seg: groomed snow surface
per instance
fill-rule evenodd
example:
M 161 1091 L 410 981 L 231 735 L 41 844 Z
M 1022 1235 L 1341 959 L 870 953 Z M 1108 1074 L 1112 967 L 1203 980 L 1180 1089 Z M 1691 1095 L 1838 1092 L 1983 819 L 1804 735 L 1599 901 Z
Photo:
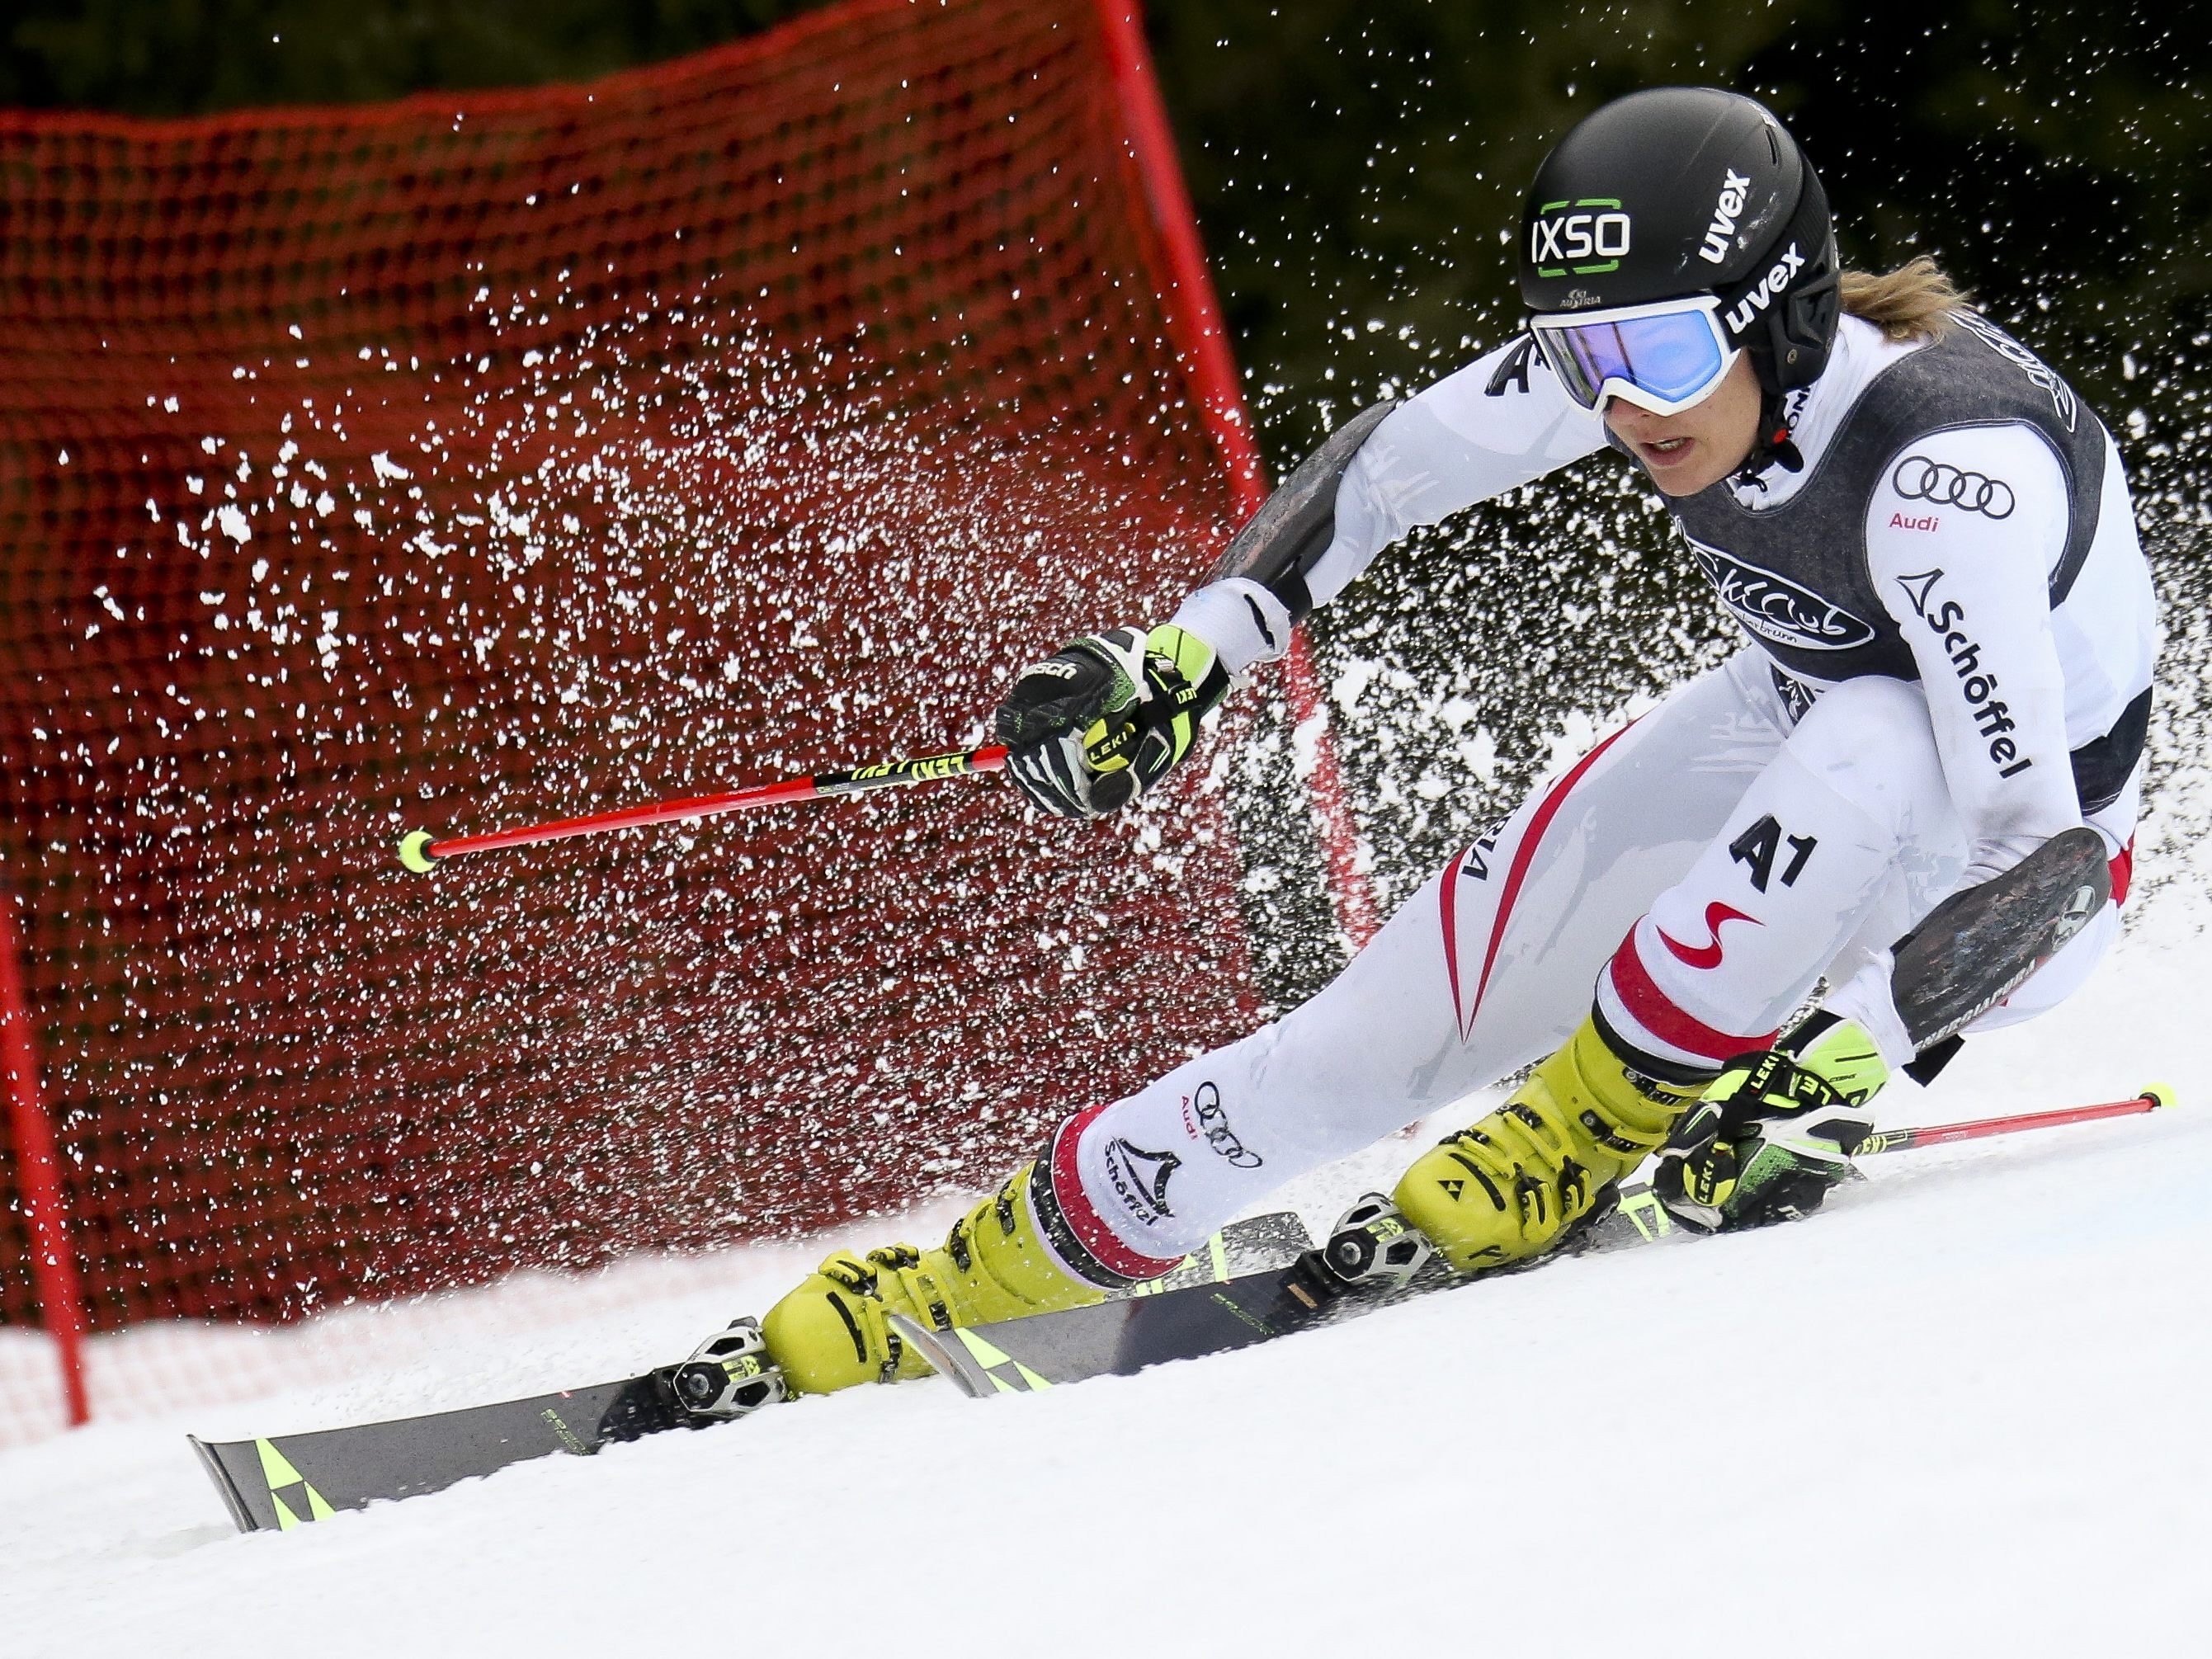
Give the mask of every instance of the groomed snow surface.
M 285 1533 L 238 1536 L 182 1437 L 284 1433 L 595 1381 L 667 1359 L 733 1312 L 763 1308 L 830 1245 L 933 1236 L 951 1206 L 797 1247 L 625 1265 L 573 1291 L 586 1316 L 547 1324 L 545 1280 L 348 1316 L 363 1374 L 343 1385 L 80 1431 L 0 1454 L 0 1651 L 10 1656 L 465 1655 L 793 1654 L 1286 1655 L 2177 1655 L 2212 1650 L 2212 1463 L 2203 1423 L 2212 1328 L 2212 947 L 2196 895 L 2170 887 L 2085 993 L 2033 1027 L 1977 1041 L 1929 1096 L 1900 1086 L 1886 1122 L 1960 1119 L 2125 1096 L 2159 1079 L 2181 1091 L 2179 1112 L 1881 1158 L 1819 1218 L 1794 1226 L 1562 1262 L 1259 1349 L 1036 1395 L 973 1402 L 934 1381 L 793 1404 L 737 1425 L 519 1467 L 495 1478 Z M 1284 1194 L 1316 1227 L 1365 1185 L 1385 1185 L 1415 1146 L 1395 1140 Z

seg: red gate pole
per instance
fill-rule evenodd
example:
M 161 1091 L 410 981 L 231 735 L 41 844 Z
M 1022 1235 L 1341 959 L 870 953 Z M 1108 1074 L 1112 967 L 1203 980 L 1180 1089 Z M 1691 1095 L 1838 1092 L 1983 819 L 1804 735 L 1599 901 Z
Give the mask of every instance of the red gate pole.
M 31 1237 L 32 1276 L 46 1326 L 56 1343 L 61 1364 L 68 1419 L 72 1427 L 89 1421 L 89 1410 L 82 1360 L 82 1298 L 74 1253 L 70 1245 L 52 1131 L 40 1100 L 36 1050 L 25 994 L 13 891 L 0 883 L 0 1063 L 9 1076 L 9 1103 L 17 1156 L 17 1178 Z
M 1164 106 L 1146 44 L 1137 0 L 1095 0 L 1131 149 L 1167 262 L 1171 290 L 1168 319 L 1176 351 L 1197 394 L 1210 433 L 1226 465 L 1240 513 L 1249 519 L 1269 494 L 1265 468 L 1254 439 Z M 1315 763 L 1306 786 L 1323 841 L 1332 899 L 1339 924 L 1357 950 L 1378 927 L 1371 890 L 1357 861 L 1357 830 L 1330 736 L 1318 678 L 1302 629 L 1293 632 L 1285 661 L 1286 695 L 1295 725 L 1316 730 Z

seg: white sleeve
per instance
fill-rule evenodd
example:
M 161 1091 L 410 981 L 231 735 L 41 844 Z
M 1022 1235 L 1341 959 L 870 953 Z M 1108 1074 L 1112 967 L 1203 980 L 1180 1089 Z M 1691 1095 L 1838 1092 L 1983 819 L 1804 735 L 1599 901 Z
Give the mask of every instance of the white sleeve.
M 1364 572 L 1381 550 L 1409 532 L 1546 475 L 1604 446 L 1602 420 L 1569 398 L 1541 358 L 1521 337 L 1424 390 L 1386 416 L 1351 459 L 1334 497 L 1334 539 L 1304 578 L 1316 605 L 1328 602 Z M 1173 621 L 1212 645 L 1231 672 L 1280 655 L 1288 644 L 1287 611 L 1269 615 L 1253 583 L 1234 579 L 1194 592 Z
M 2058 459 L 2033 428 L 2010 423 L 1943 432 L 1912 441 L 1891 459 L 1868 508 L 1866 538 L 1872 580 L 1902 630 L 1919 670 L 1946 779 L 1968 839 L 1966 884 L 1985 880 L 2013 866 L 2046 839 L 2081 822 L 2067 744 L 2064 678 L 2051 621 L 2047 580 L 2067 542 L 2069 507 Z

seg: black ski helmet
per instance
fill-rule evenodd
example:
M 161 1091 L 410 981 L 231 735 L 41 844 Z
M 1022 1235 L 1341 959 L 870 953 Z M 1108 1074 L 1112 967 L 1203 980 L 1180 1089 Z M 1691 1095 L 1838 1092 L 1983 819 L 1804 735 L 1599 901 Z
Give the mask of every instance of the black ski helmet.
M 1838 323 L 1839 264 L 1826 192 L 1796 143 L 1771 112 L 1753 99 L 1711 88 L 1661 88 L 1636 92 L 1607 104 L 1582 120 L 1556 145 L 1539 168 L 1522 212 L 1519 283 L 1526 307 L 1539 314 L 1622 307 L 1707 294 L 1719 297 L 1721 325 L 1732 343 L 1748 350 L 1767 398 L 1810 385 L 1825 369 Z

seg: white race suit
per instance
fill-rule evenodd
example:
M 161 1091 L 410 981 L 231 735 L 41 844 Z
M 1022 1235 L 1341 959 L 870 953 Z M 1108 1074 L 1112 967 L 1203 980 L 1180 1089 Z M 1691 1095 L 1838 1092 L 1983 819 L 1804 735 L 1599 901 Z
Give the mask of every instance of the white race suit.
M 1772 464 L 1668 505 L 1687 548 L 1749 639 L 1746 647 L 1602 741 L 1437 872 L 1327 988 L 1284 1018 L 1063 1122 L 1048 1155 L 1062 1252 L 1091 1277 L 1151 1277 L 1283 1182 L 1504 1077 L 1558 1047 L 1592 1009 L 1657 1073 L 1692 1078 L 1764 1046 L 1825 978 L 1827 1007 L 1868 1026 L 1894 1068 L 1914 1058 L 1888 994 L 1889 946 L 1950 891 L 2002 873 L 2054 834 L 2088 822 L 2114 859 L 2115 902 L 1974 1030 L 2023 1020 L 2069 994 L 2110 945 L 2126 885 L 2155 645 L 2153 588 L 2112 441 L 2055 374 L 1978 317 L 1960 313 L 1943 343 L 1898 343 L 1846 316 L 1826 371 L 1787 405 L 1801 469 Z M 1405 533 L 1604 447 L 1605 428 L 1516 341 L 1394 409 L 1353 456 L 1336 493 L 1334 543 L 1306 576 L 1314 601 L 1325 604 Z M 1237 577 L 1195 592 L 1176 617 L 1237 672 L 1280 649 L 1290 613 L 1259 584 Z

